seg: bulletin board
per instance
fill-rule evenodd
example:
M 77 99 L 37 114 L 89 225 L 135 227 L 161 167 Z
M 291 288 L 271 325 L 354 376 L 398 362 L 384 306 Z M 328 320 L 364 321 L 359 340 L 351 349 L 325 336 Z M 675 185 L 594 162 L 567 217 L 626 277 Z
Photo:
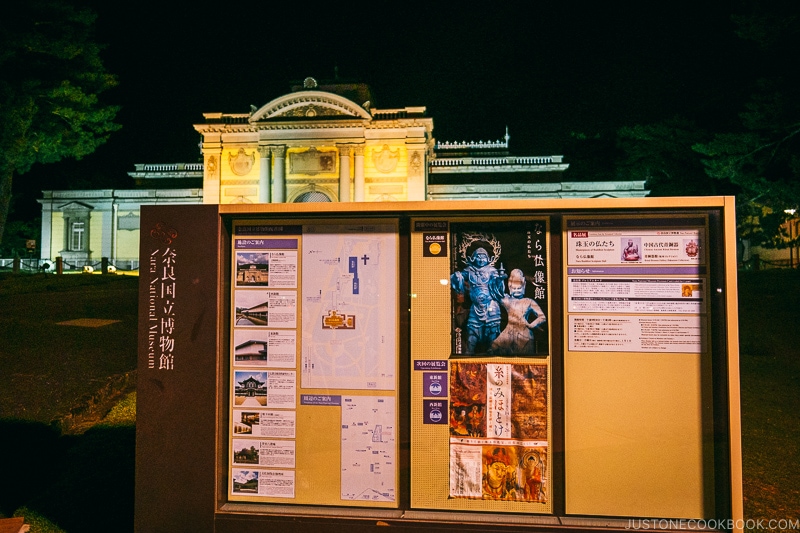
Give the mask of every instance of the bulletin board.
M 170 206 L 142 207 L 139 360 L 137 384 L 136 531 L 194 530 L 239 533 L 280 527 L 282 531 L 412 531 L 424 528 L 459 531 L 512 531 L 517 527 L 623 530 L 636 518 L 740 520 L 743 516 L 734 201 L 732 197 Z

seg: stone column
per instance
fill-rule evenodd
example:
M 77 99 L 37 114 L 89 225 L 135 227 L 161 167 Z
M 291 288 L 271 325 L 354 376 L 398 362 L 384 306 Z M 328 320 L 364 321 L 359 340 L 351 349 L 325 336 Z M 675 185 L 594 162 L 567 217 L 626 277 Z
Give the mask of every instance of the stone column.
M 365 186 L 364 163 L 364 157 L 365 147 L 362 145 L 358 145 L 353 148 L 354 152 L 354 201 L 359 202 L 365 201 Z
M 52 231 L 53 227 L 52 222 L 53 203 L 52 196 L 52 192 L 42 192 L 45 200 L 41 202 L 42 208 L 41 213 L 42 221 L 40 253 L 40 259 L 52 260 L 54 251 L 52 248 L 53 240 Z
M 285 166 L 286 146 L 273 146 L 271 149 L 274 160 L 274 195 L 272 199 L 272 203 L 286 203 L 286 170 Z
M 64 221 L 64 237 L 62 242 L 63 246 L 62 251 L 70 251 L 70 237 L 71 239 L 70 231 L 72 220 L 70 216 L 65 213 L 63 214 Z
M 259 179 L 259 203 L 271 203 L 271 151 L 269 146 L 259 146 L 258 149 L 260 156 Z
M 350 146 L 338 145 L 340 161 L 339 176 L 339 202 L 350 202 L 350 156 L 352 149 Z

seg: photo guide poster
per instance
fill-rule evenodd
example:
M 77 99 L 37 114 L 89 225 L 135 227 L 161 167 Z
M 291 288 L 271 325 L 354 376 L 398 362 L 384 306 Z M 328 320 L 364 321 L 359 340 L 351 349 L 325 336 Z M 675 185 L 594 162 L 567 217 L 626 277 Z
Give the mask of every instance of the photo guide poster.
M 232 255 L 231 379 L 230 478 L 229 496 L 234 499 L 247 500 L 270 498 L 289 500 L 296 497 L 297 446 L 297 399 L 298 391 L 297 368 L 299 286 L 299 253 L 301 248 L 302 232 L 300 226 L 247 223 L 235 226 Z
M 290 224 L 256 220 L 234 223 L 232 252 L 231 373 L 229 494 L 230 500 L 297 504 L 393 507 L 398 506 L 397 441 L 397 385 L 398 233 L 396 220 L 360 220 L 357 224 L 349 221 L 318 221 Z

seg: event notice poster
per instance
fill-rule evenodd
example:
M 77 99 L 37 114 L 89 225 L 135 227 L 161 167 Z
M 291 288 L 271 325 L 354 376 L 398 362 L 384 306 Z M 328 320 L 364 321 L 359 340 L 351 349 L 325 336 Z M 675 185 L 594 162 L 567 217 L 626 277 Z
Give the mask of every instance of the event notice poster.
M 452 361 L 450 365 L 450 497 L 490 500 L 511 500 L 545 503 L 548 499 L 548 401 L 548 366 L 544 364 L 513 364 L 460 362 Z
M 703 315 L 707 313 L 706 244 L 705 220 L 670 217 L 636 218 L 609 217 L 594 219 L 568 219 L 566 232 L 568 317 L 568 347 L 570 351 L 596 352 L 673 353 L 702 353 L 706 342 L 705 322 Z
M 545 356 L 549 354 L 549 332 L 546 319 L 549 295 L 548 282 L 547 229 L 545 220 L 527 220 L 513 222 L 451 223 L 451 239 L 451 352 L 454 357 L 490 355 L 495 356 Z

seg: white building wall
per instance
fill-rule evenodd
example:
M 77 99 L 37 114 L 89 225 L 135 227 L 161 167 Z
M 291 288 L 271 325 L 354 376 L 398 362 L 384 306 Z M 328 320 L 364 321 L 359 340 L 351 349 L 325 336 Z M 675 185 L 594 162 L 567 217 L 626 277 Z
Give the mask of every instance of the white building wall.
M 42 207 L 42 235 L 41 258 L 53 261 L 67 250 L 67 229 L 65 225 L 64 210 L 78 204 L 86 206 L 90 212 L 87 228 L 89 253 L 85 263 L 95 266 L 105 257 L 121 269 L 138 268 L 140 209 L 142 205 L 161 204 L 189 204 L 202 203 L 202 189 L 174 189 L 110 190 L 43 191 L 43 198 L 38 200 Z M 73 268 L 80 265 L 68 265 Z

